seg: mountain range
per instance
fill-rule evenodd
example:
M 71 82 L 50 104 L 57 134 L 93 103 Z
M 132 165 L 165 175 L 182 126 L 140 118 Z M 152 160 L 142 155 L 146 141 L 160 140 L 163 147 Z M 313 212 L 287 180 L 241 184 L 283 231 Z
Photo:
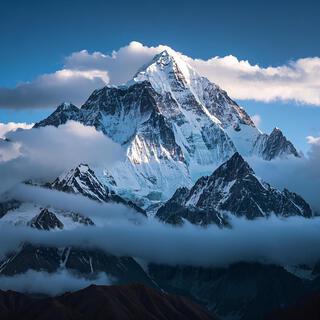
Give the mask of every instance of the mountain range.
M 167 50 L 155 56 L 148 64 L 141 67 L 127 84 L 120 86 L 108 86 L 94 91 L 80 108 L 70 103 L 63 103 L 47 118 L 35 124 L 33 130 L 48 126 L 58 127 L 71 120 L 94 127 L 123 148 L 127 157 L 107 168 L 79 161 L 79 166 L 68 168 L 52 181 L 41 182 L 35 181 L 28 182 L 46 190 L 82 196 L 98 204 L 116 204 L 131 212 L 136 219 L 156 219 L 168 224 L 179 225 L 190 223 L 206 227 L 212 224 L 232 230 L 232 217 L 242 217 L 250 220 L 258 218 L 266 219 L 273 215 L 283 218 L 294 216 L 311 219 L 314 214 L 309 204 L 299 195 L 286 189 L 280 190 L 272 186 L 257 176 L 245 158 L 255 156 L 267 162 L 278 158 L 300 157 L 299 153 L 278 127 L 269 134 L 263 133 L 257 128 L 248 114 L 219 87 L 200 75 L 177 53 L 172 50 Z M 139 259 L 122 255 L 117 256 L 93 247 L 86 248 L 76 245 L 61 247 L 38 245 L 26 241 L 0 260 L 0 275 L 9 277 L 26 272 L 30 269 L 51 273 L 64 269 L 78 276 L 91 278 L 104 271 L 117 284 L 140 282 L 152 288 L 158 288 L 192 298 L 222 318 L 229 319 L 253 320 L 262 319 L 267 311 L 292 303 L 303 293 L 319 287 L 319 272 L 308 265 L 307 273 L 312 275 L 312 280 L 303 278 L 298 273 L 280 266 L 244 263 L 218 268 L 210 267 L 172 266 L 156 264 L 144 265 Z M 96 228 L 97 222 L 89 211 L 85 214 L 72 210 L 64 210 L 40 203 L 18 200 L 14 198 L 7 198 L 0 203 L 0 225 L 25 226 L 29 230 L 54 233 L 59 238 L 59 232 L 79 228 Z M 63 304 L 67 296 L 56 299 Z M 177 313 L 168 305 L 170 315 Z M 194 312 L 182 305 L 183 311 Z M 295 266 L 301 271 L 304 266 Z
M 35 124 L 35 128 L 51 125 L 58 126 L 72 120 L 94 127 L 116 142 L 122 145 L 126 153 L 126 161 L 117 164 L 112 168 L 93 168 L 101 182 L 119 195 L 131 200 L 148 211 L 152 211 L 153 205 L 169 199 L 178 187 L 184 186 L 190 188 L 199 177 L 210 174 L 214 168 L 226 161 L 237 151 L 244 156 L 256 155 L 266 160 L 287 156 L 299 157 L 299 154 L 291 142 L 286 139 L 280 129 L 275 128 L 270 135 L 263 133 L 256 127 L 248 114 L 219 87 L 200 75 L 176 52 L 166 50 L 154 57 L 150 63 L 142 67 L 126 85 L 116 87 L 110 86 L 95 90 L 81 108 L 69 103 L 63 103 L 47 118 Z

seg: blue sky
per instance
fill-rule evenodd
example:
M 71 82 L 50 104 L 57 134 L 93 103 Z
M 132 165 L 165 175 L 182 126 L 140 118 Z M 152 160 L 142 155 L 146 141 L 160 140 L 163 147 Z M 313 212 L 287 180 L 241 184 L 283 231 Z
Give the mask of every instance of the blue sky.
M 40 75 L 53 73 L 62 68 L 65 63 L 65 58 L 76 52 L 85 49 L 90 52 L 97 51 L 107 54 L 136 40 L 149 47 L 164 44 L 193 58 L 207 59 L 216 56 L 224 57 L 231 54 L 241 60 L 248 60 L 252 66 L 256 64 L 262 67 L 285 65 L 298 59 L 319 56 L 320 46 L 318 39 L 320 3 L 316 1 L 195 1 L 102 1 L 98 0 L 92 1 L 13 1 L 1 0 L 0 23 L 1 40 L 0 61 L 0 88 L 13 88 L 21 82 L 31 81 Z M 281 127 L 287 136 L 294 141 L 299 148 L 307 150 L 305 137 L 309 135 L 320 136 L 320 107 L 292 101 L 258 102 L 252 99 L 237 100 L 247 110 L 250 115 L 259 114 L 261 118 L 260 128 L 268 132 L 275 126 Z M 2 106 L 0 110 L 0 122 L 17 121 L 33 122 L 39 120 L 51 112 L 52 108 L 15 108 Z

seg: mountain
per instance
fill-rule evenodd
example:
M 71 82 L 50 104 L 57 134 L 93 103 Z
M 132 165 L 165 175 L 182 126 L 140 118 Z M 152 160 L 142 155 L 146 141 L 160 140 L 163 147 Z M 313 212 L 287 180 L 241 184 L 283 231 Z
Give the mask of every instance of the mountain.
M 149 274 L 156 281 L 160 287 L 169 292 L 185 296 L 203 305 L 220 319 L 247 320 L 266 320 L 268 315 L 273 310 L 290 306 L 301 299 L 306 294 L 310 292 L 310 288 L 311 280 L 300 278 L 280 266 L 241 262 L 236 264 L 224 267 L 169 266 L 153 264 L 149 265 Z M 307 316 L 293 319 L 309 319 Z M 273 317 L 269 319 L 286 319 Z
M 29 222 L 29 225 L 34 228 L 41 230 L 47 230 L 47 231 L 51 229 L 63 229 L 63 223 L 57 218 L 55 214 L 51 212 L 46 208 L 45 207 L 42 211 Z
M 155 286 L 155 284 L 146 273 L 134 259 L 130 257 L 117 257 L 98 249 L 86 249 L 78 247 L 67 247 L 59 248 L 47 246 L 38 246 L 27 243 L 23 243 L 19 249 L 7 255 L 0 263 L 0 275 L 11 276 L 25 273 L 30 270 L 52 273 L 57 272 L 62 269 L 83 277 L 90 278 L 101 272 L 105 272 L 114 284 L 123 284 L 135 282 L 143 283 L 149 286 Z
M 231 158 L 215 170 L 211 176 L 201 177 L 190 190 L 186 188 L 182 188 L 178 189 L 170 200 L 160 207 L 155 216 L 165 222 L 175 224 L 182 224 L 184 219 L 196 224 L 203 225 L 214 223 L 220 226 L 229 225 L 228 220 L 228 215 L 243 216 L 249 219 L 253 219 L 257 217 L 267 217 L 273 214 L 284 216 L 298 215 L 308 218 L 312 216 L 312 210 L 302 197 L 286 189 L 280 191 L 272 187 L 255 176 L 254 171 L 239 153 L 235 153 Z
M 60 124 L 65 123 L 69 120 L 82 120 L 79 118 L 80 119 L 76 119 L 80 112 L 79 113 L 79 108 L 74 105 L 73 104 L 64 102 L 56 108 L 56 110 L 47 118 L 46 119 L 39 122 L 34 125 L 34 128 L 45 126 L 49 124 L 58 127 Z
M 299 158 L 299 154 L 291 142 L 286 139 L 282 132 L 279 128 L 274 128 L 270 135 L 264 134 L 260 135 L 253 145 L 254 153 L 261 155 L 263 159 L 267 160 L 271 160 L 278 157 L 283 157 L 289 154 Z
M 76 194 L 80 194 L 93 200 L 100 202 L 111 202 L 120 203 L 124 205 L 134 209 L 136 211 L 145 215 L 145 211 L 130 201 L 127 201 L 112 192 L 104 185 L 99 181 L 94 172 L 87 164 L 80 164 L 80 165 L 66 173 L 63 174 L 56 179 L 52 183 L 46 184 L 46 187 L 57 190 Z
M 170 294 L 165 293 L 139 284 L 130 284 L 132 285 L 114 286 L 99 286 L 93 285 L 78 291 L 51 298 L 35 298 L 19 293 L 11 291 L 0 291 L 0 309 L 1 319 L 6 320 L 11 320 L 22 319 L 29 320 L 33 319 L 44 320 L 64 319 L 73 320 L 89 320 L 93 319 L 98 320 L 106 319 L 119 320 L 134 320 L 138 319 L 145 320 L 162 320 L 166 319 L 189 320 L 213 320 L 215 318 L 207 313 L 203 308 L 185 298 Z
M 180 54 L 168 49 L 157 55 L 147 64 L 139 69 L 134 77 L 124 86 L 108 86 L 94 91 L 81 108 L 65 103 L 61 105 L 46 119 L 36 124 L 35 128 L 50 125 L 58 126 L 72 120 L 95 127 L 116 142 L 122 145 L 126 152 L 127 156 L 125 161 L 117 164 L 112 168 L 94 168 L 101 182 L 121 196 L 131 200 L 144 208 L 152 208 L 160 202 L 169 199 L 177 188 L 182 186 L 191 187 L 198 178 L 211 172 L 213 168 L 224 162 L 237 151 L 244 155 L 258 155 L 265 159 L 270 160 L 276 157 L 299 156 L 292 144 L 277 130 L 269 136 L 260 132 L 255 126 L 248 114 L 219 87 L 197 73 Z

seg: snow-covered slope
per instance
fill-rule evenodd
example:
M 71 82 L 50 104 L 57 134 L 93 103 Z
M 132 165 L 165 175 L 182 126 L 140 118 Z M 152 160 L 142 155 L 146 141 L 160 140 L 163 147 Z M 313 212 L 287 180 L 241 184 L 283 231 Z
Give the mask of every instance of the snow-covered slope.
M 130 201 L 127 201 L 108 189 L 104 184 L 102 184 L 96 176 L 93 170 L 86 164 L 81 164 L 73 169 L 63 174 L 56 179 L 51 183 L 46 184 L 47 187 L 61 191 L 66 192 L 77 194 L 80 194 L 93 200 L 100 202 L 109 202 L 120 203 L 133 209 L 136 211 L 145 215 L 145 211 Z
M 211 176 L 201 177 L 191 189 L 184 188 L 178 189 L 172 198 L 158 210 L 156 215 L 159 219 L 169 223 L 178 224 L 182 224 L 184 219 L 196 224 L 206 225 L 211 223 L 215 223 L 221 226 L 228 225 L 228 215 L 244 216 L 249 219 L 253 219 L 257 217 L 267 217 L 273 214 L 284 216 L 299 215 L 307 218 L 312 216 L 312 210 L 302 197 L 285 189 L 280 191 L 259 179 L 252 169 L 239 153 L 235 153 L 230 159 L 215 170 Z
M 257 155 L 269 160 L 278 156 L 292 155 L 297 156 L 297 151 L 279 136 L 275 137 L 263 134 L 257 129 L 247 113 L 230 98 L 227 93 L 191 68 L 181 55 L 171 50 L 167 50 L 155 56 L 151 62 L 141 68 L 126 86 L 114 87 L 107 86 L 93 92 L 86 102 L 80 109 L 70 104 L 61 104 L 51 116 L 35 125 L 35 127 L 50 125 L 58 126 L 69 120 L 74 120 L 95 127 L 125 148 L 127 155 L 126 161 L 117 164 L 112 168 L 94 168 L 99 180 L 111 190 L 124 197 L 139 203 L 140 206 L 151 208 L 159 202 L 167 200 L 177 188 L 182 186 L 191 187 L 198 178 L 211 172 L 238 150 L 243 155 Z

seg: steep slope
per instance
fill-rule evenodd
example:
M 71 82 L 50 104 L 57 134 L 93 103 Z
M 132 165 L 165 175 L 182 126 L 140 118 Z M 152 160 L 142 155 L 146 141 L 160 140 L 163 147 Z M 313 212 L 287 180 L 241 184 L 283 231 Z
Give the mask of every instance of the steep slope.
M 29 224 L 32 228 L 40 229 L 41 230 L 45 230 L 49 231 L 51 229 L 63 229 L 63 223 L 57 218 L 55 214 L 51 212 L 46 208 L 44 208 L 41 212 L 30 221 Z
M 81 121 L 81 112 L 79 108 L 74 105 L 73 104 L 64 102 L 64 103 L 60 104 L 56 109 L 50 116 L 34 125 L 35 128 L 42 127 L 48 125 L 48 124 L 56 127 L 67 122 L 68 120 Z
M 298 155 L 292 144 L 279 134 L 264 135 L 257 129 L 247 113 L 230 98 L 227 93 L 192 69 L 180 54 L 168 49 L 155 56 L 151 62 L 141 68 L 126 86 L 114 87 L 108 86 L 94 91 L 85 103 L 80 109 L 70 104 L 62 104 L 51 116 L 35 125 L 35 128 L 48 125 L 58 126 L 69 120 L 75 120 L 93 126 L 124 147 L 127 155 L 125 162 L 119 163 L 112 168 L 95 168 L 98 177 L 109 189 L 126 198 L 139 202 L 140 206 L 147 208 L 158 202 L 167 200 L 179 186 L 190 187 L 199 177 L 210 173 L 214 167 L 221 164 L 237 151 L 244 155 L 257 155 L 269 160 L 277 156 Z
M 281 157 L 285 157 L 288 155 L 292 155 L 296 157 L 300 156 L 299 154 L 291 142 L 286 139 L 282 132 L 279 128 L 274 128 L 270 135 L 264 134 L 260 135 L 255 142 L 253 148 L 253 154 L 261 155 L 262 158 L 266 160 L 271 160 L 275 158 Z
M 183 223 L 183 218 L 193 223 L 204 225 L 215 223 L 221 226 L 228 224 L 228 214 L 239 216 L 244 216 L 249 219 L 253 219 L 257 217 L 267 217 L 272 214 L 284 216 L 299 215 L 307 218 L 312 216 L 312 211 L 309 205 L 298 195 L 287 190 L 279 191 L 256 177 L 252 169 L 239 153 L 235 153 L 230 159 L 215 170 L 211 176 L 207 176 L 200 178 L 190 190 L 183 188 L 177 190 L 173 197 L 158 210 L 156 216 L 161 220 L 169 223 L 178 224 Z
M 123 286 L 100 286 L 92 285 L 84 289 L 53 298 L 36 299 L 25 295 L 10 291 L 0 291 L 0 312 L 2 320 L 9 320 L 22 319 L 29 320 L 33 319 L 44 320 L 62 319 L 77 320 L 98 320 L 102 319 L 125 320 L 134 320 L 138 319 L 159 320 L 169 319 L 186 320 L 212 320 L 215 318 L 210 315 L 201 307 L 185 298 L 161 292 L 157 290 L 138 284 L 134 284 Z
M 89 198 L 96 201 L 103 202 L 114 202 L 123 204 L 145 215 L 145 211 L 130 201 L 127 201 L 112 192 L 104 185 L 99 181 L 94 172 L 87 164 L 80 164 L 80 165 L 66 173 L 63 174 L 51 183 L 46 184 L 47 187 L 61 191 L 73 193 L 80 194 Z

